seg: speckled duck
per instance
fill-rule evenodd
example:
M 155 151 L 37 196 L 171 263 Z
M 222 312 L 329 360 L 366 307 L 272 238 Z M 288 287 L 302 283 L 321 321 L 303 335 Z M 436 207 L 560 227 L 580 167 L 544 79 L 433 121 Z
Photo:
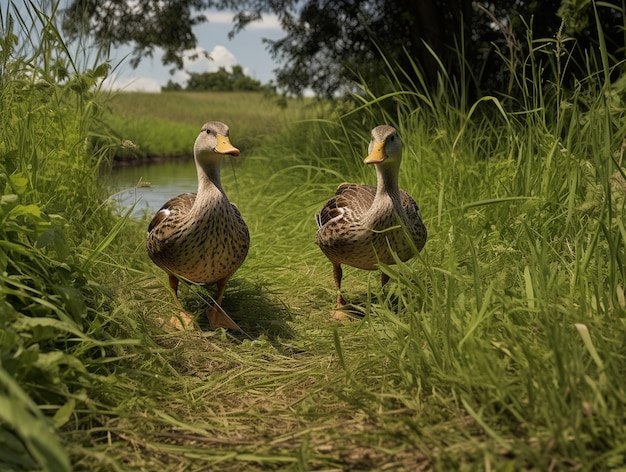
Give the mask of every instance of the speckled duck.
M 250 240 L 248 228 L 236 206 L 230 202 L 221 185 L 220 168 L 224 155 L 238 156 L 241 152 L 230 143 L 228 126 L 220 122 L 212 121 L 204 124 L 194 144 L 194 156 L 198 177 L 198 194 L 190 193 L 182 194 L 167 201 L 155 215 L 149 225 L 146 245 L 148 253 L 153 262 L 167 273 L 176 302 L 180 308 L 180 316 L 172 318 L 172 323 L 178 327 L 191 325 L 192 319 L 181 307 L 177 293 L 179 277 L 198 284 L 217 284 L 217 293 L 214 306 L 206 312 L 212 328 L 221 327 L 238 330 L 239 328 L 221 308 L 222 299 L 228 280 L 242 264 L 247 256 Z
M 402 155 L 402 145 L 396 129 L 387 125 L 381 125 L 373 129 L 365 164 L 374 164 L 377 172 L 377 186 L 344 183 L 338 187 L 335 194 L 316 215 L 317 225 L 316 243 L 332 264 L 337 293 L 337 310 L 332 313 L 333 318 L 344 318 L 345 314 L 340 310 L 346 303 L 341 293 L 342 263 L 364 270 L 377 270 L 379 262 L 389 265 L 395 263 L 392 251 L 402 261 L 408 260 L 424 247 L 427 237 L 427 231 L 422 219 L 418 206 L 412 197 L 398 187 L 398 177 Z M 381 279 L 383 286 L 388 280 L 388 276 L 383 273 Z

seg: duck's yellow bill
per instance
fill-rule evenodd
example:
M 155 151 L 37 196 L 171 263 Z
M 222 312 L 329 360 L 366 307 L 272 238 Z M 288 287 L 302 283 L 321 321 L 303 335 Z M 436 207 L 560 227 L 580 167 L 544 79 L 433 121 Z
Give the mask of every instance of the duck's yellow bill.
M 231 144 L 228 137 L 217 133 L 217 144 L 215 148 L 215 152 L 222 154 L 228 154 L 234 156 L 240 156 L 240 151 Z
M 374 145 L 372 150 L 368 156 L 364 160 L 364 164 L 375 164 L 383 162 L 385 159 L 384 147 L 384 143 L 378 143 Z

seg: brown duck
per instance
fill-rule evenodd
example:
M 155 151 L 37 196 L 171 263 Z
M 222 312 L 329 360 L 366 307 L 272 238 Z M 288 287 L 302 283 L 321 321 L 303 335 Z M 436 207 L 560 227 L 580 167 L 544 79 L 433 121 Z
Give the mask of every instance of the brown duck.
M 402 154 L 402 145 L 396 129 L 387 125 L 382 125 L 372 129 L 372 136 L 364 163 L 374 165 L 377 172 L 377 186 L 362 185 L 346 183 L 340 185 L 335 194 L 316 215 L 317 225 L 316 243 L 332 263 L 337 293 L 337 310 L 331 315 L 335 318 L 344 318 L 345 314 L 340 310 L 346 303 L 341 294 L 342 263 L 364 270 L 377 270 L 379 262 L 388 265 L 395 263 L 394 254 L 402 261 L 408 260 L 424 247 L 427 237 L 427 230 L 422 221 L 418 206 L 412 197 L 398 187 L 398 177 Z M 388 281 L 389 277 L 383 273 L 381 277 L 383 285 Z
M 228 126 L 220 122 L 212 121 L 204 124 L 194 144 L 194 157 L 198 178 L 198 194 L 190 193 L 182 194 L 167 201 L 155 215 L 149 225 L 146 245 L 148 253 L 153 262 L 168 274 L 169 282 L 180 310 L 180 320 L 174 317 L 171 322 L 180 328 L 180 321 L 185 326 L 191 324 L 192 319 L 181 307 L 177 294 L 179 277 L 200 284 L 217 284 L 217 294 L 214 307 L 206 312 L 212 328 L 222 327 L 239 330 L 239 328 L 221 308 L 221 304 L 227 281 L 241 265 L 247 256 L 250 240 L 248 228 L 236 206 L 229 201 L 221 185 L 220 168 L 224 155 L 238 156 L 241 152 L 230 143 Z

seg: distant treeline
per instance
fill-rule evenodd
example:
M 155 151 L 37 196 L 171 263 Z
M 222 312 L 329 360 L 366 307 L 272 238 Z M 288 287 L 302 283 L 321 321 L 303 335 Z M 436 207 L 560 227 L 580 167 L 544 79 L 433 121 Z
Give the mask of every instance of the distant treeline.
M 229 73 L 225 67 L 221 67 L 215 72 L 189 73 L 190 77 L 185 86 L 171 80 L 160 90 L 164 91 L 216 91 L 220 92 L 243 91 L 263 91 L 274 88 L 273 84 L 263 84 L 259 81 L 247 76 L 240 65 L 235 65 Z

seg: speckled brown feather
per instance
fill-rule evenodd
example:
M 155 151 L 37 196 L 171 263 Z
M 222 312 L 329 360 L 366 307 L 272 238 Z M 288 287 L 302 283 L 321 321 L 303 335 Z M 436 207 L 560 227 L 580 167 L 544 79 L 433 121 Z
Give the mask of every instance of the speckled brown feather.
M 213 283 L 234 273 L 244 261 L 248 251 L 250 241 L 247 227 L 237 207 L 226 200 L 212 208 L 208 208 L 200 218 L 189 221 L 190 212 L 196 200 L 196 193 L 186 193 L 170 199 L 156 214 L 150 224 L 147 242 L 148 254 L 157 265 L 167 272 L 197 283 Z

